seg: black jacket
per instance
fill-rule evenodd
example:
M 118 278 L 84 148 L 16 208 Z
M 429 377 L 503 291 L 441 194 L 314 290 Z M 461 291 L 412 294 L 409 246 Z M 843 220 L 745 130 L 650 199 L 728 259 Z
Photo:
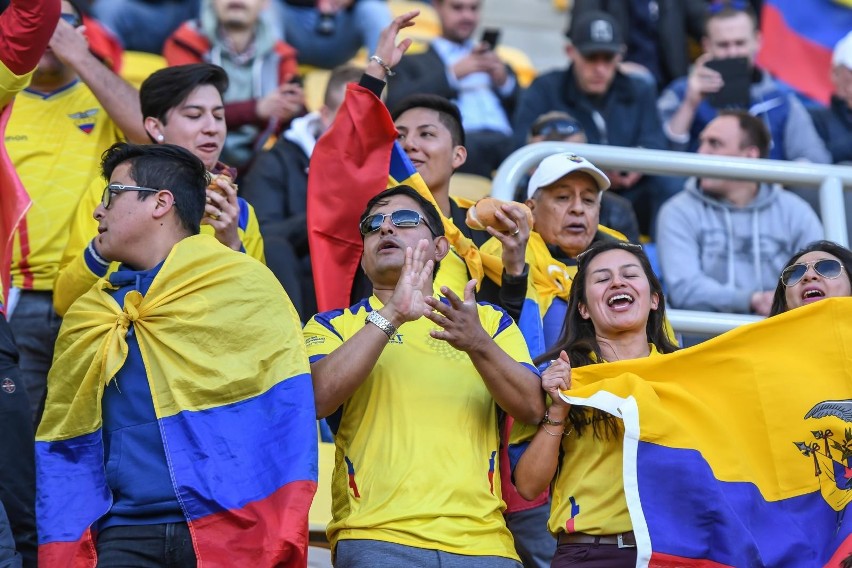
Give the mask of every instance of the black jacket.
M 840 97 L 832 96 L 830 108 L 825 108 L 810 110 L 817 132 L 824 141 L 832 156 L 832 163 L 852 162 L 852 110 Z

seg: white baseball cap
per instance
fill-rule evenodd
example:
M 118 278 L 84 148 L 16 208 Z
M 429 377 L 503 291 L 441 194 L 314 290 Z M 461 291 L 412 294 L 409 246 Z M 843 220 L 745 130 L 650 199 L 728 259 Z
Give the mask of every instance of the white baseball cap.
M 531 198 L 536 191 L 555 182 L 561 178 L 573 172 L 583 172 L 593 176 L 600 192 L 606 190 L 610 187 L 610 181 L 606 175 L 589 161 L 572 153 L 564 152 L 549 156 L 542 161 L 531 177 L 528 186 L 527 197 Z
M 842 38 L 835 46 L 832 59 L 833 66 L 843 66 L 849 69 L 852 69 L 852 32 L 850 32 Z

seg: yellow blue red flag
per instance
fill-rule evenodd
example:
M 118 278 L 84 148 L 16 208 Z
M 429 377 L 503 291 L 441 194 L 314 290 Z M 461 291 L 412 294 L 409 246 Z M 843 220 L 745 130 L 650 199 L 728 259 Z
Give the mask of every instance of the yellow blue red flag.
M 105 473 L 101 399 L 105 386 L 123 366 L 128 355 L 127 332 L 132 324 L 144 363 L 175 494 L 188 521 L 199 566 L 306 566 L 308 512 L 317 481 L 317 438 L 312 386 L 300 324 L 291 303 L 272 273 L 247 255 L 225 248 L 210 235 L 198 235 L 183 240 L 173 248 L 144 297 L 137 291 L 128 292 L 121 307 L 109 293 L 109 282 L 103 279 L 73 304 L 63 321 L 48 382 L 48 396 L 36 443 L 39 560 L 42 566 L 84 567 L 96 565 L 93 530 L 113 504 Z
M 668 567 L 836 567 L 852 555 L 852 515 L 845 515 L 852 492 L 852 298 L 829 299 L 729 332 L 706 343 L 668 355 L 574 369 L 575 388 L 562 394 L 570 402 L 599 408 L 624 419 L 624 484 L 638 548 L 639 566 Z

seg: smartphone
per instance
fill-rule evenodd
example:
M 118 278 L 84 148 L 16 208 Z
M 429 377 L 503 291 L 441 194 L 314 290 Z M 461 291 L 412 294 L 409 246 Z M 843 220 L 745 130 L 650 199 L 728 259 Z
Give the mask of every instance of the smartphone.
M 710 105 L 717 109 L 734 108 L 747 109 L 750 105 L 750 89 L 752 70 L 746 57 L 738 58 L 716 59 L 708 61 L 705 65 L 721 74 L 724 82 L 722 89 L 715 93 L 707 93 L 707 99 Z
M 501 32 L 500 28 L 487 28 L 483 30 L 481 42 L 488 45 L 488 49 L 493 50 L 497 47 L 499 40 Z

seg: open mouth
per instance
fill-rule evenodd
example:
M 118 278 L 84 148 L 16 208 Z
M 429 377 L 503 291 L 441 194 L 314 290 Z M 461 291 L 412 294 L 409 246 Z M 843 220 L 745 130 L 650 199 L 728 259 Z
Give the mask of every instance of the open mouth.
M 389 240 L 381 242 L 378 248 L 378 252 L 383 252 L 389 250 L 395 250 L 401 248 L 397 244 Z
M 573 223 L 565 226 L 564 229 L 567 232 L 574 234 L 580 233 L 584 233 L 586 229 L 585 225 L 581 223 Z
M 803 292 L 802 297 L 803 300 L 808 300 L 821 299 L 825 297 L 825 293 L 821 290 L 817 289 L 808 289 Z
M 213 143 L 205 143 L 207 144 L 202 144 L 198 147 L 202 150 L 208 152 L 213 152 L 217 150 L 218 150 L 219 146 L 217 144 Z
M 627 293 L 621 293 L 613 296 L 608 299 L 607 304 L 608 306 L 616 308 L 626 308 L 630 306 L 635 301 L 633 296 Z
M 98 229 L 98 233 L 100 234 L 104 234 L 102 233 L 106 232 L 106 228 L 100 227 L 99 225 Z

